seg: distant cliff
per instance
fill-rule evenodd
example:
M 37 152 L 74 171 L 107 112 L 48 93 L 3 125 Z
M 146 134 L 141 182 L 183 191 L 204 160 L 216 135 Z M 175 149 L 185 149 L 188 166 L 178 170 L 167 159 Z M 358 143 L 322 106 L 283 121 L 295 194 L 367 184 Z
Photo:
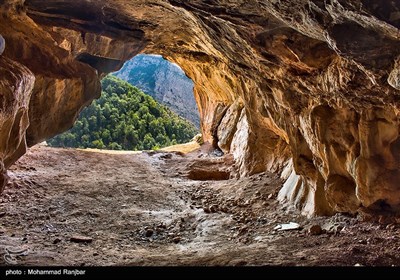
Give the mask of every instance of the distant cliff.
M 139 88 L 146 93 L 150 95 L 158 101 L 167 106 L 176 113 L 192 122 L 199 128 L 200 124 L 199 114 L 193 92 L 193 83 L 177 65 L 169 62 L 158 55 L 145 55 L 141 54 L 126 62 L 122 69 L 114 74 L 116 76 Z

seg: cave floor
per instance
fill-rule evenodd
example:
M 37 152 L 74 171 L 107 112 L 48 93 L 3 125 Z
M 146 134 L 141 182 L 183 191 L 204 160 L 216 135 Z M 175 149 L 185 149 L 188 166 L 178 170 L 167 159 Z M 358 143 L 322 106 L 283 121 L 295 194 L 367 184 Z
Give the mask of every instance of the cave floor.
M 218 160 L 201 150 L 188 154 L 160 152 L 154 153 L 109 154 L 70 149 L 62 149 L 39 146 L 33 148 L 10 169 L 10 182 L 0 198 L 0 265 L 47 266 L 51 265 L 92 266 L 123 266 L 206 265 L 231 266 L 239 265 L 328 266 L 393 266 L 400 266 L 400 227 L 383 219 L 372 221 L 361 215 L 353 216 L 338 214 L 331 217 L 319 217 L 307 219 L 294 210 L 280 205 L 275 199 L 282 182 L 276 174 L 262 173 L 243 179 L 212 180 L 206 181 L 187 179 L 186 167 L 201 157 L 203 162 Z M 302 227 L 298 230 L 278 231 L 274 229 L 279 223 L 297 222 Z M 309 229 L 313 225 L 321 225 L 324 233 L 311 235 Z

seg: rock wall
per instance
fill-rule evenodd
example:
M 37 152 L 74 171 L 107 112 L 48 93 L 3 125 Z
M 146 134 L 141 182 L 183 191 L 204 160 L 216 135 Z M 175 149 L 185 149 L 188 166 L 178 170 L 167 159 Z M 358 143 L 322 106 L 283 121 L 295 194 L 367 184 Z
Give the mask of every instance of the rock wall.
M 400 2 L 371 0 L 298 0 L 290 1 L 224 0 L 114 1 L 30 0 L 0 0 L 0 32 L 5 41 L 5 48 L 0 57 L 1 68 L 0 85 L 2 97 L 0 152 L 2 159 L 1 173 L 23 153 L 26 145 L 31 146 L 70 127 L 79 111 L 100 93 L 99 80 L 105 73 L 119 69 L 126 60 L 141 52 L 159 54 L 181 66 L 195 84 L 195 95 L 199 108 L 204 138 L 234 156 L 238 177 L 269 169 L 281 172 L 286 181 L 279 195 L 280 201 L 293 203 L 306 214 L 331 214 L 336 211 L 355 212 L 362 208 L 400 210 L 400 149 L 399 126 L 400 62 Z

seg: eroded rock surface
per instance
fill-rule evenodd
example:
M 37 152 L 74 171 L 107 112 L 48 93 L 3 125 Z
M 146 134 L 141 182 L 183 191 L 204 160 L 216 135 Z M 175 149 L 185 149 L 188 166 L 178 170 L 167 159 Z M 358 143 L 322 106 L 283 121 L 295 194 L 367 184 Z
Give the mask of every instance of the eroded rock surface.
M 400 87 L 399 53 L 400 1 L 356 0 L 352 1 L 332 0 L 259 1 L 255 0 L 219 1 L 198 0 L 142 1 L 3 0 L 1 4 L 0 29 L 7 45 L 1 57 L 1 72 L 15 73 L 22 82 L 18 83 L 15 77 L 1 75 L 2 110 L 0 151 L 6 167 L 24 153 L 25 134 L 29 147 L 69 128 L 80 110 L 100 93 L 99 80 L 105 73 L 119 69 L 126 60 L 141 52 L 161 54 L 167 59 L 180 65 L 195 84 L 195 95 L 199 108 L 204 139 L 234 156 L 237 175 L 242 176 L 268 170 L 285 171 L 287 180 L 279 196 L 281 200 L 296 204 L 306 214 L 329 214 L 337 211 L 354 212 L 361 208 L 380 208 L 400 210 L 400 191 L 398 184 L 400 177 L 399 99 Z M 240 112 L 231 106 L 240 102 L 242 108 Z M 6 94 L 17 97 L 8 101 Z M 29 107 L 20 110 L 22 103 Z

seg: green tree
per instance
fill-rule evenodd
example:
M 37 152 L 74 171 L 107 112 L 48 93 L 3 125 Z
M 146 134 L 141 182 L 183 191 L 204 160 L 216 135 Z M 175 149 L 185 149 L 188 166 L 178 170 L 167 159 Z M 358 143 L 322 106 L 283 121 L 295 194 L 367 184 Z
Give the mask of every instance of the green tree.
M 102 149 L 104 149 L 106 147 L 101 139 L 96 140 L 92 141 L 92 144 L 93 148 Z
M 156 142 L 151 135 L 151 134 L 147 133 L 149 134 L 146 134 L 143 141 L 143 145 L 144 149 L 148 150 L 153 149 L 154 146 L 156 146 Z

